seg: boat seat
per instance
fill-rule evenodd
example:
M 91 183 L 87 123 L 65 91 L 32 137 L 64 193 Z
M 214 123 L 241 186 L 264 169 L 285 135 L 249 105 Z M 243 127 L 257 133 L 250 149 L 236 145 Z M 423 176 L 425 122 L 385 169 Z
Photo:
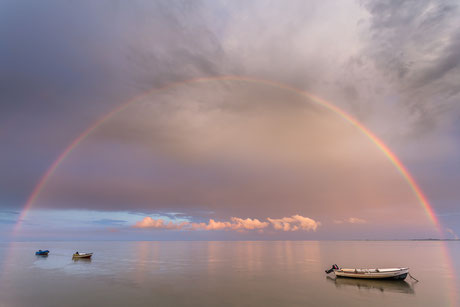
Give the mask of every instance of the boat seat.
M 348 273 L 353 273 L 357 270 L 355 269 L 341 269 L 341 271 Z
M 389 268 L 387 269 L 381 269 L 378 271 L 383 272 L 388 272 L 395 271 L 399 271 L 402 269 L 398 268 Z

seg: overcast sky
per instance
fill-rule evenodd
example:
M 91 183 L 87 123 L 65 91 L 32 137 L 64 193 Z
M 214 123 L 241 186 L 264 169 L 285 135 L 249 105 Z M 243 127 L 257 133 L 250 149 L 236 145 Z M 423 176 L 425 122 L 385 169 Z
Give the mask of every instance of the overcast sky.
M 268 80 L 315 94 L 350 114 L 386 143 L 414 176 L 439 218 L 445 237 L 455 238 L 460 232 L 460 9 L 456 1 L 112 1 L 0 1 L 0 228 L 3 238 L 8 237 L 34 187 L 53 162 L 84 130 L 113 109 L 139 96 L 130 106 L 101 124 L 68 155 L 51 177 L 25 217 L 16 236 L 23 239 L 85 238 L 90 233 L 99 238 L 141 239 L 317 239 L 440 237 L 415 195 L 390 161 L 363 133 L 326 108 L 296 92 L 263 83 L 232 79 L 185 83 L 147 94 L 149 90 L 191 79 L 233 75 Z

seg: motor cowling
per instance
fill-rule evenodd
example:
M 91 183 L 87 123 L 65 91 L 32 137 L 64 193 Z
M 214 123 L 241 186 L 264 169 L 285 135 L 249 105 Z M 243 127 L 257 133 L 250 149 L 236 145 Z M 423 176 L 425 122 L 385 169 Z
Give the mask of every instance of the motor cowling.
M 336 270 L 340 270 L 339 269 L 338 265 L 334 264 L 329 270 L 325 270 L 326 273 L 328 274 Z

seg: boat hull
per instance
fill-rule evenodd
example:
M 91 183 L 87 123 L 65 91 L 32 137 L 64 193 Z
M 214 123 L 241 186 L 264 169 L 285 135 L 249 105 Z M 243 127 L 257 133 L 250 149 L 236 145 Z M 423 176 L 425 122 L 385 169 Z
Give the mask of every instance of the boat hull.
M 87 259 L 92 257 L 92 253 L 87 253 L 89 254 L 75 254 L 74 253 L 73 258 L 80 259 Z
M 380 269 L 382 270 L 374 269 L 348 269 L 336 270 L 334 274 L 338 277 L 345 278 L 371 279 L 376 279 L 399 280 L 403 280 L 407 277 L 408 273 L 408 268 L 400 268 L 396 269 Z

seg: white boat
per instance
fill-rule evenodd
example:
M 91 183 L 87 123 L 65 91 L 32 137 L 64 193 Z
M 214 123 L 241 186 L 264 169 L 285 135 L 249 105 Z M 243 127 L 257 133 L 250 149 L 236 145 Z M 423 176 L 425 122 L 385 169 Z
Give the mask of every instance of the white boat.
M 339 268 L 335 264 L 330 270 L 326 271 L 327 273 L 334 272 L 337 277 L 357 278 L 366 279 L 387 279 L 404 280 L 409 273 L 409 268 L 386 268 L 364 269 L 355 269 Z
M 94 254 L 92 253 L 80 253 L 76 252 L 78 253 L 73 254 L 73 258 L 92 258 L 90 257 Z

